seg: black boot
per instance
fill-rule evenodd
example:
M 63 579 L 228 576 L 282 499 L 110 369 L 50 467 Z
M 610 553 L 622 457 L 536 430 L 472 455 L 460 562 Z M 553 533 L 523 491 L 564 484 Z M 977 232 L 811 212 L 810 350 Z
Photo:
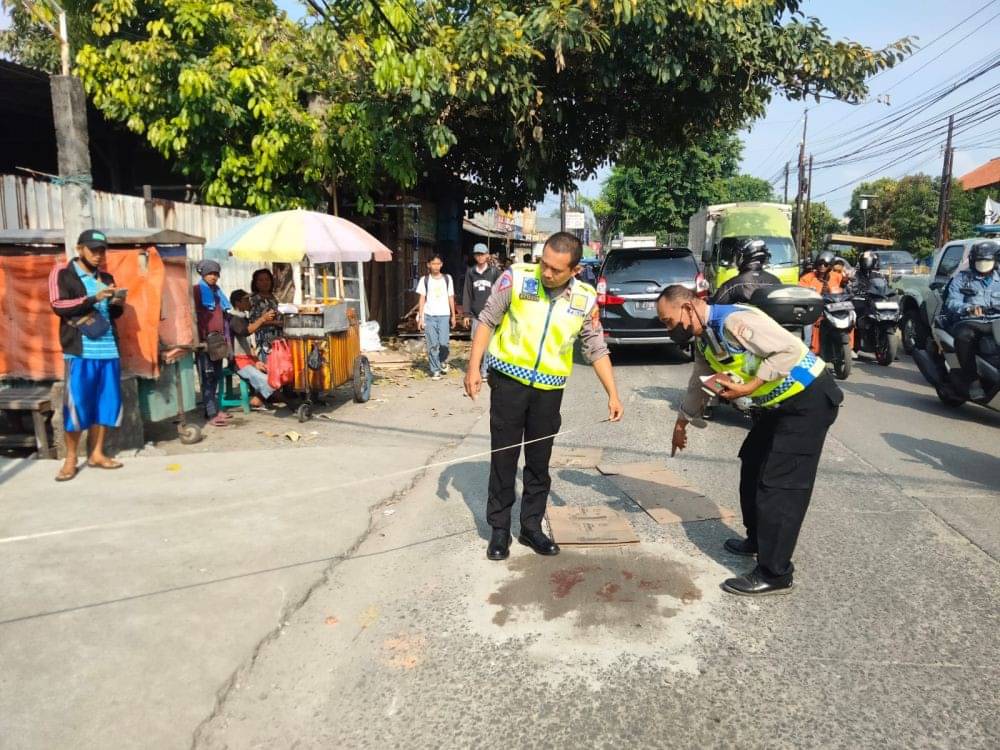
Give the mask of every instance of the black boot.
M 743 576 L 727 579 L 722 585 L 723 590 L 733 594 L 745 596 L 763 596 L 777 594 L 790 594 L 794 583 L 790 574 L 780 580 L 768 581 L 763 578 L 759 568 L 755 568 L 754 570 Z
M 550 556 L 559 554 L 560 549 L 557 544 L 540 530 L 521 530 L 518 541 L 522 544 L 531 547 L 537 554 Z
M 487 551 L 487 556 L 489 560 L 500 561 L 509 558 L 509 547 L 512 538 L 508 529 L 498 528 L 493 528 Z

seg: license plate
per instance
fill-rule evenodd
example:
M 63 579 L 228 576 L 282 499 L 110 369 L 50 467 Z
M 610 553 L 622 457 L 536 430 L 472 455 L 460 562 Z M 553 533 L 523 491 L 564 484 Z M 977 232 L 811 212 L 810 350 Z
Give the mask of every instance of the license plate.
M 646 301 L 639 301 L 635 302 L 635 309 L 638 311 L 651 311 L 656 309 L 656 300 L 648 300 Z
M 848 301 L 849 302 L 840 302 L 832 303 L 827 305 L 827 309 L 831 311 L 840 311 L 852 309 L 854 308 L 853 303 Z

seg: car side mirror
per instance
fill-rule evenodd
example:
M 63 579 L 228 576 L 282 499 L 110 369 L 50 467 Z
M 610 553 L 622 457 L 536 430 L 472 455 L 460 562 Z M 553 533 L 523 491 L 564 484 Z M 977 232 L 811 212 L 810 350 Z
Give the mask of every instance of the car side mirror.
M 712 251 L 707 249 L 703 251 L 701 256 L 702 262 L 707 264 L 710 263 L 712 256 Z

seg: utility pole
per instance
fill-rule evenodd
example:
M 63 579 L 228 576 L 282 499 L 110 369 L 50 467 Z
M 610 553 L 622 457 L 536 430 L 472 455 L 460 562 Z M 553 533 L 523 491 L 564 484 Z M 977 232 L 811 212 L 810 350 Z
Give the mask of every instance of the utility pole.
M 804 228 L 804 254 L 808 256 L 810 253 L 811 241 L 809 221 L 810 217 L 813 162 L 813 157 L 810 153 L 808 164 L 807 193 L 806 198 L 803 226 Z
M 783 203 L 788 204 L 788 192 L 789 180 L 790 164 L 787 160 L 784 169 L 784 182 L 783 199 Z
M 61 75 L 50 76 L 50 87 L 57 148 L 58 182 L 62 187 L 62 213 L 65 253 L 68 258 L 74 258 L 77 237 L 84 229 L 93 228 L 92 178 L 87 125 L 86 98 L 81 81 L 70 74 L 70 48 L 65 10 L 52 0 L 49 4 L 57 12 L 58 26 L 46 25 L 60 43 Z
M 939 193 L 938 216 L 936 239 L 936 245 L 939 249 L 946 241 L 951 183 L 952 161 L 953 150 L 952 146 L 954 115 L 949 116 L 946 144 L 944 154 L 942 176 Z
M 805 183 L 805 155 L 808 115 L 808 108 L 805 109 L 803 120 L 803 130 L 798 162 L 798 183 L 795 212 L 796 222 L 795 243 L 797 248 L 802 249 L 803 229 L 802 213 Z
M 563 188 L 560 192 L 560 232 L 566 232 L 566 217 L 568 206 L 568 199 L 566 190 Z

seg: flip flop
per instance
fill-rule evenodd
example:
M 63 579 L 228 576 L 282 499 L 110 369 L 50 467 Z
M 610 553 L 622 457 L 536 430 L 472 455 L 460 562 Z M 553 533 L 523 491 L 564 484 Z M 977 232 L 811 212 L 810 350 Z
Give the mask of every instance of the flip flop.
M 88 461 L 87 466 L 91 468 L 95 468 L 107 470 L 113 470 L 123 468 L 123 463 L 109 459 L 107 463 L 93 463 Z
M 55 482 L 65 482 L 74 479 L 78 472 L 78 467 L 74 466 L 71 472 L 67 473 L 63 470 L 60 471 L 55 478 Z

